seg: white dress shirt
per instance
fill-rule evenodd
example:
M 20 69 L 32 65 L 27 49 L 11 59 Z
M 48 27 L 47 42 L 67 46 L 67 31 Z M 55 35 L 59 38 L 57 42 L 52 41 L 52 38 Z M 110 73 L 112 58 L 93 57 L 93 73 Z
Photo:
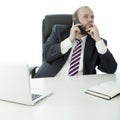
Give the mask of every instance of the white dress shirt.
M 67 52 L 68 52 L 69 49 L 72 48 L 71 52 L 66 62 L 62 68 L 58 73 L 56 76 L 64 76 L 68 75 L 68 72 L 70 64 L 71 56 L 74 48 L 77 43 L 76 42 L 75 40 L 72 44 L 71 42 L 68 37 L 66 40 L 65 38 L 65 40 L 61 42 L 61 47 L 60 45 L 61 49 L 61 53 L 64 54 Z M 82 42 L 82 48 L 80 62 L 79 69 L 79 73 L 76 75 L 82 75 L 83 73 L 83 59 L 84 55 L 83 57 L 84 53 L 84 49 L 87 36 L 85 36 L 81 38 Z M 96 45 L 97 51 L 101 54 L 105 54 L 106 50 L 107 52 L 107 47 L 103 41 L 102 39 L 98 41 L 97 40 Z

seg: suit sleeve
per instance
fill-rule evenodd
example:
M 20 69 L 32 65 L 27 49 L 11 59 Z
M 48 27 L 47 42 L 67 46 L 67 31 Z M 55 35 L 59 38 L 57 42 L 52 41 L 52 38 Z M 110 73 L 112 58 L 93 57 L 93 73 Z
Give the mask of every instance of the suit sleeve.
M 102 71 L 103 72 L 110 73 L 114 73 L 116 71 L 117 67 L 117 63 L 112 54 L 107 47 L 107 51 L 103 54 L 100 54 L 99 52 L 99 62 L 98 69 Z M 106 42 L 106 44 L 107 44 L 107 43 Z
M 48 62 L 52 62 L 57 59 L 58 59 L 63 56 L 63 53 L 62 55 L 60 46 L 61 40 L 59 36 L 61 36 L 60 33 L 59 28 L 58 30 L 56 26 L 54 26 L 50 35 L 48 39 L 44 45 L 43 52 L 43 56 L 45 61 Z

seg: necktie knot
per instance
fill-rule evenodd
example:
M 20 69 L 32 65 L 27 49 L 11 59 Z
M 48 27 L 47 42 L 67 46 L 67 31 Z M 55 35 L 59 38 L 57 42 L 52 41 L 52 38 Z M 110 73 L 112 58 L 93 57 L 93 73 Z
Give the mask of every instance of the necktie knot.
M 81 43 L 83 41 L 80 39 L 76 39 L 77 44 L 78 43 Z

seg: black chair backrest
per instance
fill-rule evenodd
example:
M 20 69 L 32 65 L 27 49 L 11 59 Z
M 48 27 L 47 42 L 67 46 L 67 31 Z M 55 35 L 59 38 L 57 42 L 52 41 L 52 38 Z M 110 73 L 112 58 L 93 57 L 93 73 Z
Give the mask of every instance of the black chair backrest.
M 52 15 L 46 15 L 42 22 L 42 45 L 45 43 L 51 32 L 52 28 L 55 24 L 70 25 L 72 25 L 72 14 L 54 14 Z

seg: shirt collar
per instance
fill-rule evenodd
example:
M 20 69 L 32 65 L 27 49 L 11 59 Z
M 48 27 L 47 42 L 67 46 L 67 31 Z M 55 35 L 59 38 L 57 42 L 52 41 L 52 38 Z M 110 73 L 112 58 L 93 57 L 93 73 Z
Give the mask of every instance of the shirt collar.
M 85 41 L 87 37 L 87 36 L 88 35 L 84 36 L 80 39 L 83 41 Z
M 81 38 L 83 44 L 85 45 L 86 39 L 87 39 L 87 35 Z

